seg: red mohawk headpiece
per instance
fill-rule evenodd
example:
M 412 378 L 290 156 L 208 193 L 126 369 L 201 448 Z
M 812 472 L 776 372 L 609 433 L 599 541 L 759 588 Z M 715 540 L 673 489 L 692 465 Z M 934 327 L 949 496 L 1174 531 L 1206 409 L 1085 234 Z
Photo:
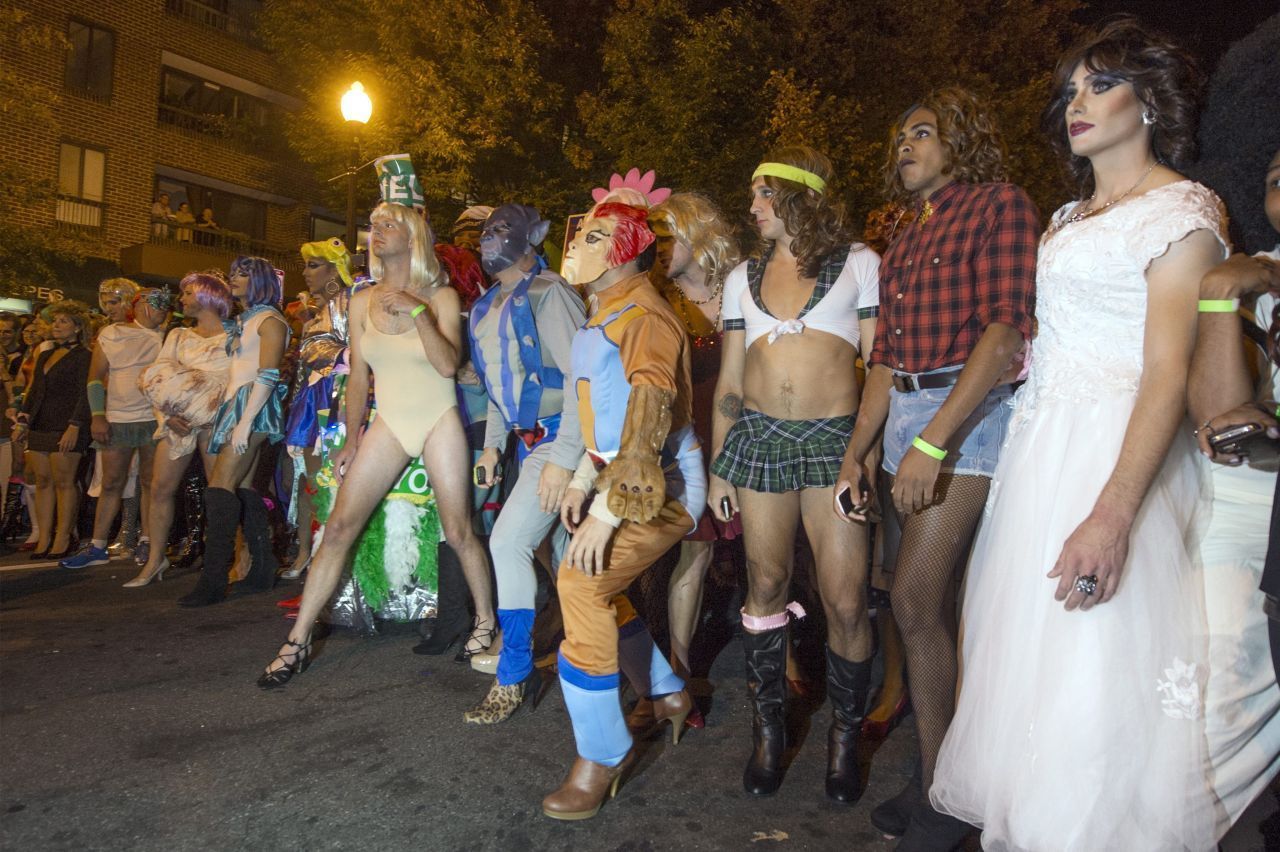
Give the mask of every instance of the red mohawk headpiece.
M 634 259 L 655 242 L 656 237 L 647 225 L 648 213 L 647 209 L 619 203 L 612 202 L 597 205 L 590 214 L 596 218 L 606 218 L 615 222 L 610 248 L 606 255 L 606 261 L 613 267 L 620 266 Z

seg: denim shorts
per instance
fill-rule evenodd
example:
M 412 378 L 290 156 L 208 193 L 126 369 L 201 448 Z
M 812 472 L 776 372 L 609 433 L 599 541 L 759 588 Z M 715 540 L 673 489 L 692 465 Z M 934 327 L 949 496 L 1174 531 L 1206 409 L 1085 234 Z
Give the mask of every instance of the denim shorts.
M 941 467 L 944 471 L 957 475 L 972 475 L 992 477 L 1006 436 L 1009 419 L 1012 412 L 1012 385 L 996 386 L 974 410 L 952 437 L 947 446 L 948 454 Z M 884 431 L 883 448 L 883 467 L 890 475 L 896 475 L 899 464 L 915 438 L 924 430 L 955 387 L 925 389 L 905 393 L 890 389 L 890 408 Z

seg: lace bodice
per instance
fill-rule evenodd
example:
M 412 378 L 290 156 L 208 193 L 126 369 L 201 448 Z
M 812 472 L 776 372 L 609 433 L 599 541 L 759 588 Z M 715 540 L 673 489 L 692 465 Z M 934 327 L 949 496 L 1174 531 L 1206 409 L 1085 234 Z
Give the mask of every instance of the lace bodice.
M 1056 229 L 1075 205 L 1069 204 L 1057 211 L 1038 251 L 1036 308 L 1037 330 L 1033 345 L 1033 359 L 1028 380 L 1015 399 L 1014 426 L 1024 422 L 1038 402 L 1050 399 L 1087 403 L 1118 394 L 1136 394 L 1143 366 L 1143 346 L 1148 286 L 1145 274 L 1151 262 L 1166 253 L 1170 245 L 1203 228 L 1212 231 L 1222 243 L 1225 259 L 1227 246 L 1221 202 L 1211 190 L 1185 179 L 1147 192 L 1102 214 Z

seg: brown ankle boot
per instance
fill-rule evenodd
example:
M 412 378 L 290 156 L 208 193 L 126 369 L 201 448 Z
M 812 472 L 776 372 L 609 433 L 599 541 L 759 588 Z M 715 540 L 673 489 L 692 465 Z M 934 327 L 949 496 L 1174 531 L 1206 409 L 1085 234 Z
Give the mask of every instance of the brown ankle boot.
M 609 767 L 578 757 L 564 783 L 555 791 L 543 799 L 543 810 L 545 815 L 554 819 L 570 821 L 590 819 L 596 815 L 606 798 L 615 796 L 626 772 L 634 761 L 634 749 L 616 767 Z

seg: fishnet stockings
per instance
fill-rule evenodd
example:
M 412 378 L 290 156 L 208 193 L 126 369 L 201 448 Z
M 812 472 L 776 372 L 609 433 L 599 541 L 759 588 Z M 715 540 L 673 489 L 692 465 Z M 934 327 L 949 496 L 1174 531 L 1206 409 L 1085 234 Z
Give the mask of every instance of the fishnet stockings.
M 980 476 L 953 476 L 939 475 L 935 503 L 920 512 L 901 517 L 901 537 L 891 598 L 894 615 L 902 634 L 906 650 L 908 679 L 924 773 L 924 790 L 930 789 L 935 763 L 954 710 L 957 669 L 957 627 L 955 594 L 958 578 L 962 576 L 975 529 L 987 497 L 990 480 Z

